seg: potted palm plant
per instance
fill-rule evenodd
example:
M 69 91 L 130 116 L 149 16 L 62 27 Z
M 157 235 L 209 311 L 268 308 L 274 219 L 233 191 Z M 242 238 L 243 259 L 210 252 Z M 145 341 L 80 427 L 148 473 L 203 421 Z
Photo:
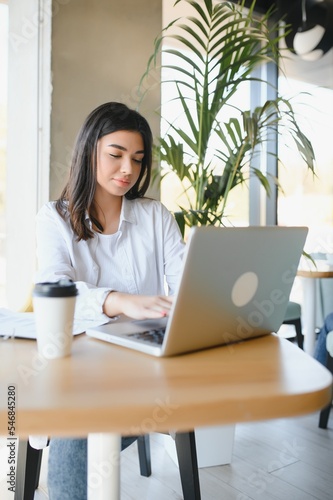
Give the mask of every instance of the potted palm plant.
M 173 172 L 181 186 L 183 197 L 175 216 L 184 235 L 185 226 L 213 224 L 224 225 L 228 196 L 234 187 L 248 182 L 250 175 L 257 177 L 266 192 L 270 194 L 271 179 L 255 166 L 253 160 L 276 132 L 290 135 L 307 167 L 314 172 L 314 153 L 310 142 L 300 129 L 290 102 L 278 94 L 254 109 L 244 109 L 234 104 L 233 97 L 242 87 L 255 79 L 254 72 L 259 66 L 269 62 L 278 65 L 280 55 L 278 21 L 272 22 L 272 9 L 259 17 L 255 13 L 255 0 L 248 9 L 244 0 L 238 3 L 230 2 L 215 3 L 211 0 L 176 0 L 175 5 L 188 3 L 193 14 L 175 20 L 166 26 L 154 42 L 154 50 L 141 81 L 141 99 L 145 98 L 150 87 L 147 83 L 152 72 L 161 69 L 162 91 L 164 86 L 173 87 L 171 104 L 175 111 L 173 117 L 164 121 L 165 134 L 157 139 L 156 150 L 162 167 L 159 173 L 160 179 Z

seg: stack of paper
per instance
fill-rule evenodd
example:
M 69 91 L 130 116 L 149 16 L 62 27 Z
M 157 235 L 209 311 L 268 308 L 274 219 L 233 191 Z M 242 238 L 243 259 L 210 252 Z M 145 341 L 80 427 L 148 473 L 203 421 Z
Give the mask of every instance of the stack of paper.
M 36 335 L 34 313 L 30 312 L 14 312 L 4 308 L 0 308 L 0 336 L 10 338 L 10 337 L 14 338 L 36 339 Z M 86 320 L 82 321 L 74 321 L 73 334 L 76 335 L 83 333 L 89 328 L 103 324 L 108 321 L 99 321 Z

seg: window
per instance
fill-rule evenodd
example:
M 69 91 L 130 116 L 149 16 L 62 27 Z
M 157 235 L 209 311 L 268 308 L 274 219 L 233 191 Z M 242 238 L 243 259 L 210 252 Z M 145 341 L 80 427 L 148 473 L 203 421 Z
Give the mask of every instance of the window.
M 6 299 L 7 307 L 14 310 L 22 310 L 30 297 L 35 271 L 35 217 L 37 209 L 49 195 L 49 135 L 51 84 L 50 60 L 51 56 L 51 24 L 47 15 L 48 2 L 35 0 L 17 0 L 8 4 L 8 83 L 7 112 L 8 118 L 6 168 L 6 223 L 8 228 L 5 245 L 6 249 Z
M 6 306 L 5 285 L 6 268 L 5 253 L 5 238 L 6 234 L 5 215 L 5 194 L 6 172 L 6 167 L 7 117 L 7 69 L 8 65 L 7 58 L 8 48 L 7 44 L 8 36 L 8 5 L 0 2 L 0 307 Z
M 280 77 L 279 82 L 280 91 L 286 96 L 290 95 L 295 96 L 292 100 L 294 108 L 299 116 L 299 125 L 305 131 L 313 146 L 316 158 L 316 177 L 306 170 L 299 156 L 289 150 L 288 143 L 280 140 L 280 156 L 284 164 L 279 167 L 279 179 L 285 191 L 278 196 L 278 220 L 280 225 L 305 225 L 309 227 L 309 251 L 316 251 L 333 252 L 333 231 L 333 150 L 330 146 L 333 135 L 333 124 L 332 120 L 333 106 L 333 90 L 293 79 L 287 79 Z
M 333 252 L 333 151 L 331 144 L 333 133 L 332 115 L 333 111 L 333 88 L 332 73 L 333 49 L 318 62 L 305 62 L 295 57 L 284 61 L 284 75 L 280 75 L 278 80 L 279 94 L 290 99 L 301 129 L 311 141 L 316 155 L 316 177 L 307 169 L 294 144 L 288 142 L 291 138 L 279 137 L 278 145 L 279 149 L 278 154 L 282 161 L 278 170 L 279 182 L 283 189 L 277 195 L 277 208 L 274 201 L 265 197 L 261 200 L 256 184 L 251 184 L 247 187 L 241 186 L 232 190 L 229 200 L 229 206 L 233 224 L 238 225 L 262 223 L 272 224 L 277 220 L 278 225 L 305 225 L 309 227 L 308 250 L 315 251 Z M 176 210 L 181 201 L 177 187 L 177 181 L 170 175 L 163 180 L 161 186 L 161 199 L 171 211 Z M 178 109 L 172 105 L 171 85 L 162 89 L 162 116 L 167 119 L 177 116 Z M 244 108 L 249 108 L 250 89 L 244 89 L 242 95 L 237 94 L 236 102 Z M 164 0 L 164 27 L 177 15 Z M 265 210 L 269 212 L 269 221 L 262 215 Z M 263 97 L 260 89 L 257 97 L 260 103 Z M 173 79 L 169 68 L 167 76 Z M 167 129 L 162 127 L 162 135 Z M 187 12 L 179 12 L 180 16 Z

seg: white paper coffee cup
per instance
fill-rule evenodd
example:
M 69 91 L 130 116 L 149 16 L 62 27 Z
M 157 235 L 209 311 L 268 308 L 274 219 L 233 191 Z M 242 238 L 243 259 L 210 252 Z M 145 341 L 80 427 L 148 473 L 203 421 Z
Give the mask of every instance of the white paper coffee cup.
M 36 283 L 33 294 L 33 305 L 36 328 L 37 345 L 39 354 L 48 359 L 53 359 L 68 356 L 71 352 L 72 347 L 73 329 L 74 314 L 77 291 L 75 284 L 69 280 L 61 280 L 54 283 Z

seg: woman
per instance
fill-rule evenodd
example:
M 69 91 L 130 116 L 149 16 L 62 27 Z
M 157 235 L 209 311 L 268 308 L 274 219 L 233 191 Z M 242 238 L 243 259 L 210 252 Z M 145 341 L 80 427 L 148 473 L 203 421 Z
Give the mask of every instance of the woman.
M 62 278 L 69 278 L 76 282 L 79 291 L 75 313 L 76 318 L 82 319 L 105 320 L 123 314 L 137 319 L 162 317 L 168 314 L 180 272 L 184 243 L 174 218 L 160 202 L 144 197 L 149 185 L 152 160 L 152 134 L 146 119 L 135 111 L 120 103 L 110 102 L 97 107 L 86 119 L 79 133 L 74 150 L 69 179 L 59 199 L 44 206 L 37 215 L 37 233 L 38 281 L 56 281 Z M 86 439 L 53 439 L 50 444 L 48 488 L 50 500 L 84 500 L 86 496 Z M 122 448 L 127 446 L 136 439 L 132 437 L 122 439 Z

